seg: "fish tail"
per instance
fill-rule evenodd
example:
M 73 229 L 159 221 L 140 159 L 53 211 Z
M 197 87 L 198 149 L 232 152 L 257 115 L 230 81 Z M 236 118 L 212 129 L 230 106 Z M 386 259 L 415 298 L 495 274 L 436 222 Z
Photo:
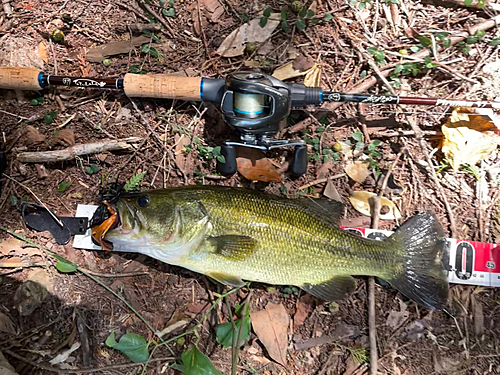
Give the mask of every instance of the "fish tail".
M 387 281 L 404 295 L 425 307 L 434 310 L 442 310 L 448 304 L 448 284 L 446 272 L 440 261 L 446 244 L 442 227 L 435 215 L 428 213 L 419 213 L 399 227 L 397 231 L 385 241 L 392 242 L 399 250 L 403 249 L 403 263 L 398 266 L 396 272 Z

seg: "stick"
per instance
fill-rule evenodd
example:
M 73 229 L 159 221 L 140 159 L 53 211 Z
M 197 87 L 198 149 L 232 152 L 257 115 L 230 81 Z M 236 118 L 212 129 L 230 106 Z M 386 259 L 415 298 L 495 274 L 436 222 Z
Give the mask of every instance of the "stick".
M 298 188 L 298 190 L 303 190 L 315 185 L 326 182 L 329 180 L 331 180 L 339 178 L 346 176 L 346 174 L 345 173 L 341 173 L 339 174 L 325 178 L 315 180 Z
M 138 137 L 131 137 L 119 140 L 110 140 L 110 141 L 76 145 L 62 150 L 38 152 L 23 152 L 18 155 L 18 160 L 23 163 L 36 163 L 55 162 L 71 160 L 78 156 L 100 153 L 109 151 L 126 150 L 128 151 L 133 149 L 130 143 L 134 143 L 138 142 L 142 139 Z

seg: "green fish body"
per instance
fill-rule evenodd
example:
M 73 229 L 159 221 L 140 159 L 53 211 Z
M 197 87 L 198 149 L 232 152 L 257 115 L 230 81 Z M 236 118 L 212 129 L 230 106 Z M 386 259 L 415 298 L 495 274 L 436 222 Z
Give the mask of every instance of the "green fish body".
M 400 227 L 392 236 L 382 241 L 365 239 L 340 229 L 338 221 L 342 212 L 342 204 L 328 199 L 289 199 L 245 189 L 213 186 L 193 186 L 149 191 L 129 197 L 123 197 L 116 204 L 120 224 L 106 234 L 105 240 L 112 243 L 114 251 L 137 252 L 209 276 L 226 285 L 239 286 L 246 280 L 278 285 L 295 285 L 320 298 L 327 300 L 340 299 L 354 290 L 356 285 L 352 276 L 377 276 L 387 281 L 406 296 L 430 309 L 442 309 L 447 305 L 448 285 L 445 272 L 440 262 L 444 244 L 442 227 L 434 216 L 427 213 L 418 214 Z

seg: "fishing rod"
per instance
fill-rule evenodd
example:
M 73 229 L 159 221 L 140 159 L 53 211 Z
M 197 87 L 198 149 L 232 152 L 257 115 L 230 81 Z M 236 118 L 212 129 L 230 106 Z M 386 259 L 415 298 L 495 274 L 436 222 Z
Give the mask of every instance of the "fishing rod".
M 226 141 L 220 148 L 226 162 L 217 162 L 218 171 L 227 177 L 237 172 L 236 153 L 236 146 L 252 147 L 264 151 L 285 147 L 295 147 L 289 169 L 292 174 L 299 176 L 307 171 L 307 146 L 303 140 L 281 140 L 272 138 L 286 125 L 286 119 L 292 108 L 303 108 L 309 105 L 320 105 L 325 102 L 350 102 L 370 104 L 396 104 L 491 108 L 500 109 L 500 102 L 464 100 L 455 100 L 387 95 L 355 94 L 325 91 L 319 87 L 308 87 L 302 84 L 288 84 L 266 74 L 255 72 L 237 72 L 225 78 L 183 77 L 158 74 L 136 74 L 128 73 L 118 79 L 77 77 L 49 75 L 36 68 L 0 67 L 0 89 L 33 90 L 42 90 L 52 86 L 61 86 L 100 89 L 110 89 L 123 91 L 128 97 L 146 97 L 151 98 L 211 102 L 220 106 L 227 123 L 238 131 L 239 139 Z

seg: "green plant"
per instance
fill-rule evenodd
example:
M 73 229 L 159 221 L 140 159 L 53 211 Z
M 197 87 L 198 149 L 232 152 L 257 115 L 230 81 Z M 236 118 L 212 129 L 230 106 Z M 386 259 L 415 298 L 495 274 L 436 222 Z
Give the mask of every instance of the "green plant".
M 142 181 L 147 171 L 144 171 L 137 174 L 132 177 L 125 183 L 124 188 L 125 192 L 130 192 L 135 191 Z
M 222 324 L 217 325 L 216 330 L 216 339 L 218 343 L 222 345 L 224 349 L 228 348 L 233 346 L 234 339 L 235 339 L 234 335 L 237 335 L 239 330 L 241 330 L 240 338 L 240 342 L 244 342 L 250 335 L 251 328 L 250 313 L 250 308 L 247 307 L 246 311 L 243 313 L 244 304 L 240 304 L 235 306 L 235 315 L 240 316 L 240 318 L 233 322 L 229 322 Z
M 208 357 L 203 354 L 197 347 L 198 346 L 194 346 L 187 350 L 182 353 L 183 371 L 184 375 L 222 375 L 214 366 Z
M 356 5 L 358 4 L 359 8 L 364 9 L 367 7 L 367 4 L 371 3 L 371 0 L 350 0 L 351 4 L 355 6 Z
M 147 74 L 148 72 L 147 70 L 143 69 L 136 65 L 132 65 L 129 67 L 129 71 L 130 73 L 139 74 Z
M 384 64 L 386 63 L 385 59 L 385 55 L 383 51 L 373 47 L 368 47 L 367 50 L 374 58 L 377 63 L 380 64 Z
M 35 106 L 41 104 L 43 104 L 44 100 L 44 98 L 42 97 L 37 97 L 39 98 L 32 99 L 30 102 L 31 105 Z
M 141 52 L 150 54 L 153 58 L 157 58 L 160 61 L 163 56 L 156 48 L 151 46 L 148 44 L 144 44 L 142 47 Z
M 210 160 L 215 159 L 221 163 L 225 163 L 226 162 L 225 158 L 221 153 L 221 146 L 212 147 L 210 146 L 205 146 L 201 144 L 198 144 L 197 147 L 199 154 L 202 158 Z
M 57 117 L 57 113 L 55 111 L 51 111 L 45 115 L 43 119 L 44 123 L 48 124 L 52 124 L 53 122 Z
M 62 181 L 58 186 L 57 188 L 58 192 L 62 193 L 67 190 L 68 186 L 69 188 L 70 183 L 66 181 Z
M 100 167 L 94 164 L 92 164 L 88 167 L 85 167 L 84 170 L 84 172 L 90 175 L 96 174 L 96 173 L 100 171 Z
M 148 346 L 152 341 L 148 344 L 143 337 L 137 334 L 131 333 L 123 335 L 117 343 L 115 339 L 115 334 L 113 331 L 108 337 L 105 342 L 107 346 L 115 349 L 126 355 L 131 361 L 136 362 L 147 362 L 149 358 Z
M 160 0 L 160 5 L 163 9 L 162 10 L 162 14 L 166 17 L 174 17 L 176 14 L 174 7 L 174 2 L 173 0 L 169 0 L 166 8 L 165 5 L 168 2 L 165 0 Z
M 354 147 L 355 151 L 359 153 L 363 153 L 369 157 L 365 159 L 369 164 L 370 168 L 375 169 L 376 173 L 380 173 L 379 167 L 378 163 L 382 157 L 382 153 L 378 149 L 382 143 L 382 141 L 375 139 L 371 141 L 368 145 L 365 142 L 363 132 L 358 131 L 350 135 L 350 137 L 354 142 Z M 349 145 L 352 143 L 348 139 L 345 143 Z
M 305 8 L 301 8 L 301 10 L 297 12 L 298 14 L 295 21 L 297 29 L 301 30 L 301 31 L 305 29 L 308 23 L 312 25 L 318 24 L 320 21 L 326 22 L 331 21 L 334 17 L 328 13 L 324 15 L 322 19 L 313 16 L 315 15 L 313 10 Z M 289 20 L 288 22 L 289 13 L 286 9 L 281 9 L 280 14 L 280 21 L 281 27 L 284 32 L 288 33 L 290 29 Z M 263 15 L 260 19 L 260 26 L 263 27 L 267 24 L 269 17 L 271 16 L 272 10 L 271 8 L 267 8 L 263 11 Z

